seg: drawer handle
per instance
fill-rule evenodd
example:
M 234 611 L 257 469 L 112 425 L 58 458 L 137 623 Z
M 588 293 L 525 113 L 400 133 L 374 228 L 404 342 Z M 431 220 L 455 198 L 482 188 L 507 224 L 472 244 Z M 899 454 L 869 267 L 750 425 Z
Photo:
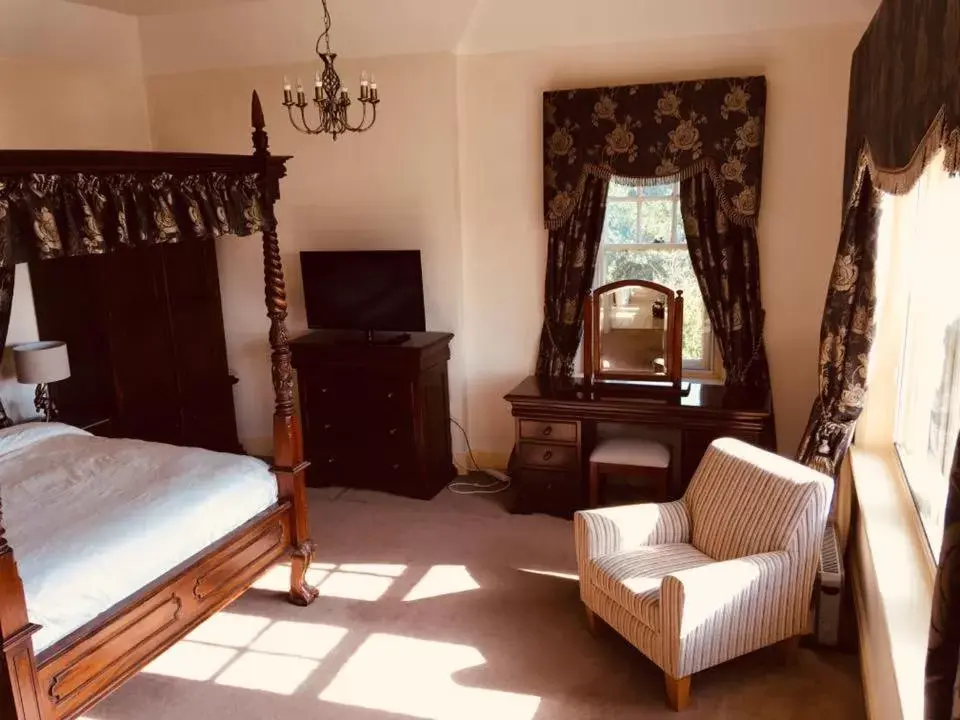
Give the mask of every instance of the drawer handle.
M 328 388 L 325 387 L 320 389 L 321 394 L 325 394 L 328 392 Z
M 328 465 L 329 464 L 333 464 L 335 462 L 335 458 L 334 457 L 329 457 L 327 460 Z
M 553 451 L 549 450 L 548 450 L 544 453 L 543 458 L 544 461 L 549 461 L 553 456 Z
M 401 467 L 400 464 L 396 463 L 394 465 L 393 463 L 392 469 L 395 471 L 399 471 Z
M 392 399 L 394 396 L 394 392 L 391 391 L 387 393 L 386 398 L 388 399 Z
M 397 434 L 398 430 L 397 428 L 391 428 L 388 432 L 388 433 L 390 436 L 394 436 Z
M 543 434 L 544 436 L 548 436 L 552 435 L 553 427 L 548 425 L 543 430 Z
M 328 423 L 325 423 L 323 427 L 324 430 L 329 430 L 332 428 L 332 424 Z

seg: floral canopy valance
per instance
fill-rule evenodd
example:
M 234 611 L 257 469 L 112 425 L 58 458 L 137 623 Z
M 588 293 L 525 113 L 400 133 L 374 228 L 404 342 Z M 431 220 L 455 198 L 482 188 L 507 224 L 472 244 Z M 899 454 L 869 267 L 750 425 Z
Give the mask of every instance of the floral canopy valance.
M 102 254 L 115 249 L 171 242 L 191 238 L 214 238 L 225 234 L 248 235 L 261 229 L 260 194 L 255 173 L 210 172 L 178 175 L 169 172 L 147 173 L 100 173 L 80 172 L 61 174 L 37 173 L 0 177 L 0 266 L 8 267 L 18 262 L 72 255 Z
M 646 183 L 684 180 L 702 172 L 710 172 L 726 215 L 735 223 L 756 227 L 762 165 L 766 78 L 759 76 L 544 92 L 544 209 L 547 228 L 561 227 L 570 217 L 583 190 L 586 173 Z

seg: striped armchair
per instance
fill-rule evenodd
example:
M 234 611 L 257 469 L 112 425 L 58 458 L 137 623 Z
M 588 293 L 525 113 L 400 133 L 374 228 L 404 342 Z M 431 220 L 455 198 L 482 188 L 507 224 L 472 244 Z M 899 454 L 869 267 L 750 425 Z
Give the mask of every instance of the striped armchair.
M 592 628 L 598 615 L 664 671 L 669 705 L 679 711 L 689 703 L 690 677 L 698 671 L 805 632 L 821 542 L 832 493 L 832 479 L 795 462 L 732 439 L 720 439 L 709 447 L 684 496 L 678 502 L 617 507 L 578 512 L 575 517 L 575 536 L 581 595 Z

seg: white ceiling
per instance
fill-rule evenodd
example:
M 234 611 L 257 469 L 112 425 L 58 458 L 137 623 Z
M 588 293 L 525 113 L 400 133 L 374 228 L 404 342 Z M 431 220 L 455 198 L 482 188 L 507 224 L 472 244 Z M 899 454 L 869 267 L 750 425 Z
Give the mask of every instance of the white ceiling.
M 865 26 L 881 0 L 328 0 L 334 22 L 332 37 L 334 49 L 344 57 L 369 58 L 399 55 L 439 53 L 478 54 L 601 45 L 658 43 L 711 36 L 741 36 L 809 26 L 851 24 Z M 139 42 L 138 62 L 148 75 L 221 68 L 277 65 L 313 61 L 313 46 L 321 24 L 321 0 L 10 0 L 0 0 L 0 19 L 9 12 L 10 23 L 0 21 L 0 51 L 22 44 L 21 39 L 38 37 L 33 26 L 81 28 L 85 37 L 98 38 L 88 30 L 100 24 L 106 27 L 132 24 L 136 29 L 130 42 Z M 35 18 L 28 30 L 21 18 Z
M 68 2 L 100 8 L 129 15 L 141 15 L 177 14 L 194 10 L 235 4 L 239 2 L 249 2 L 255 0 L 65 0 Z

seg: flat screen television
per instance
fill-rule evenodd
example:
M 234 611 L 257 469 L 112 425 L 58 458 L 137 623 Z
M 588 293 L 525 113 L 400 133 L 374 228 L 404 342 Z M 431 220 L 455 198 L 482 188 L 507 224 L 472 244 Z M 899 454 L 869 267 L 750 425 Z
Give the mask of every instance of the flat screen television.
M 362 331 L 370 337 L 376 332 L 412 332 L 425 330 L 425 312 L 420 251 L 303 251 L 300 256 L 308 327 L 312 329 Z

